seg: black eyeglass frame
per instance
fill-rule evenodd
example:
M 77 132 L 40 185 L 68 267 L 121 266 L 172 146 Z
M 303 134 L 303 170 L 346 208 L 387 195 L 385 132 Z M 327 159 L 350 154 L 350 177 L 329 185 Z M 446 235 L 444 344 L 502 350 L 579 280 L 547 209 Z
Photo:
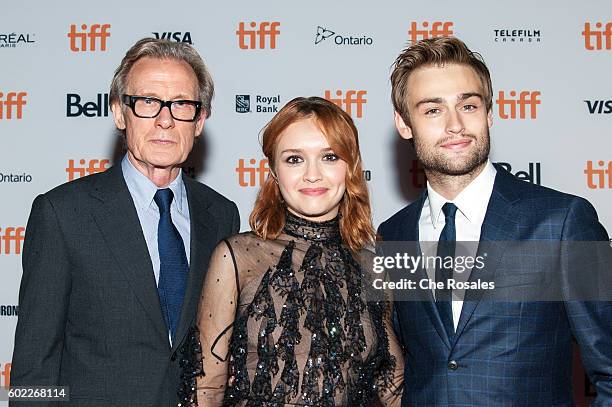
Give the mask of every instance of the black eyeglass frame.
M 123 94 L 122 99 L 123 103 L 130 107 L 131 111 L 136 117 L 143 118 L 156 118 L 164 107 L 168 107 L 170 114 L 174 120 L 186 122 L 195 122 L 201 113 L 202 106 L 202 102 L 191 100 L 175 100 L 165 101 L 154 97 Z M 157 113 L 151 116 L 143 116 L 136 113 L 135 109 L 135 105 L 138 100 L 144 100 L 146 99 L 156 101 L 160 103 L 160 107 Z M 186 103 L 194 105 L 196 109 L 193 119 L 190 120 L 186 119 L 182 119 L 175 117 L 172 111 L 172 105 L 175 103 Z

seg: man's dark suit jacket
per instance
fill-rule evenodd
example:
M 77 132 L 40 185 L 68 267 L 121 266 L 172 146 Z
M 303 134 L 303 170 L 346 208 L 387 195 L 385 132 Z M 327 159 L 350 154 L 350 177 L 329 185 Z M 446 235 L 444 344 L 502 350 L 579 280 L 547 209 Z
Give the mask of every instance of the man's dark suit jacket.
M 16 330 L 11 379 L 12 386 L 43 385 L 70 385 L 70 403 L 57 404 L 64 406 L 111 407 L 176 407 L 180 372 L 180 347 L 190 326 L 194 322 L 204 277 L 211 252 L 220 240 L 239 231 L 239 216 L 236 205 L 210 188 L 186 176 L 184 180 L 189 204 L 191 252 L 187 288 L 175 341 L 171 347 L 161 309 L 152 265 L 136 210 L 119 165 L 115 165 L 106 172 L 82 178 L 60 186 L 35 198 L 28 223 L 23 256 L 23 273 L 19 297 L 20 313 Z
M 452 339 L 447 335 L 433 301 L 404 301 L 394 303 L 396 330 L 406 354 L 405 383 L 402 406 L 531 406 L 535 407 L 572 406 L 572 335 L 577 340 L 585 367 L 598 393 L 597 406 L 612 406 L 612 302 L 563 301 L 535 302 L 495 302 L 476 297 L 469 300 L 467 293 L 456 332 Z M 481 242 L 510 241 L 595 241 L 608 240 L 608 235 L 598 219 L 594 208 L 584 199 L 518 180 L 497 165 L 497 173 L 481 232 Z M 379 234 L 385 241 L 419 241 L 418 222 L 426 196 L 426 191 L 419 199 L 380 225 Z M 494 273 L 503 268 L 504 256 L 487 264 L 487 272 Z M 526 267 L 547 268 L 556 266 L 534 263 Z

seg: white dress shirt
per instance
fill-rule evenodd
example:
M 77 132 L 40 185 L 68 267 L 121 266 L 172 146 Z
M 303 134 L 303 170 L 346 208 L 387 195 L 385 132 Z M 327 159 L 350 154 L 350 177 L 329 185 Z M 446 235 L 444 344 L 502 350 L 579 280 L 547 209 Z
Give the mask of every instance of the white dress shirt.
M 421 248 L 425 255 L 435 256 L 440 235 L 445 224 L 445 217 L 442 211 L 442 206 L 447 202 L 451 202 L 456 205 L 458 209 L 455 216 L 456 242 L 476 242 L 480 240 L 481 229 L 486 213 L 493 187 L 496 174 L 496 170 L 489 160 L 483 170 L 476 178 L 451 201 L 446 199 L 434 190 L 431 185 L 427 182 L 428 195 L 424 203 L 419 220 L 419 239 Z M 454 299 L 452 303 L 453 322 L 456 330 L 464 301 Z M 463 252 L 464 255 L 476 256 L 477 242 L 472 245 L 466 246 L 468 253 Z M 435 267 L 427 267 L 428 279 L 435 280 Z M 459 297 L 463 299 L 463 293 L 453 293 L 453 298 Z M 471 270 L 467 269 L 463 272 L 468 277 Z

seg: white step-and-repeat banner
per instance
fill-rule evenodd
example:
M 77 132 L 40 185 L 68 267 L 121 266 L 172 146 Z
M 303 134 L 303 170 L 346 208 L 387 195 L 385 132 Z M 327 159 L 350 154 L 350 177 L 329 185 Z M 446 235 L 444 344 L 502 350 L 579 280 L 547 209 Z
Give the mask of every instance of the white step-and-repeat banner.
M 594 204 L 607 231 L 612 231 L 612 3 L 608 1 L 573 2 L 545 1 L 480 2 L 384 0 L 376 2 L 322 1 L 211 2 L 190 0 L 178 2 L 109 0 L 97 2 L 5 1 L 0 7 L 0 326 L 0 386 L 9 384 L 14 331 L 17 319 L 22 247 L 31 203 L 36 195 L 67 181 L 107 169 L 121 157 L 123 147 L 107 104 L 111 76 L 128 48 L 141 37 L 157 37 L 190 43 L 198 49 L 213 74 L 216 90 L 211 116 L 185 170 L 239 204 L 244 231 L 256 192 L 269 171 L 259 147 L 259 131 L 281 106 L 296 96 L 318 95 L 331 100 L 351 114 L 358 127 L 376 225 L 413 200 L 426 181 L 406 142 L 402 142 L 394 129 L 389 84 L 390 65 L 408 42 L 433 36 L 456 35 L 484 56 L 492 74 L 494 89 L 494 125 L 492 131 L 492 158 L 521 179 L 585 197 Z M 576 377 L 576 398 L 581 404 L 590 391 L 581 372 Z

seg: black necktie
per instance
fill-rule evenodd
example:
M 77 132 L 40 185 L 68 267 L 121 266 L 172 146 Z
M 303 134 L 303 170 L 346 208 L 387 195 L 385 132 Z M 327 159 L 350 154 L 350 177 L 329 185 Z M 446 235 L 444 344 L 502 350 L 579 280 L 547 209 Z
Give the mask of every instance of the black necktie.
M 454 260 L 456 240 L 455 215 L 458 208 L 452 203 L 447 202 L 443 205 L 442 210 L 445 216 L 445 225 L 440 235 L 438 243 L 437 252 L 438 259 L 441 259 L 441 267 L 437 267 L 435 275 L 436 284 L 444 282 L 444 289 L 436 289 L 436 306 L 448 336 L 452 340 L 454 333 L 454 328 L 452 310 L 452 291 L 448 286 L 448 280 L 453 277 L 453 271 L 452 267 L 444 267 L 445 261 L 449 256 Z
M 158 286 L 158 290 L 163 314 L 172 339 L 174 341 L 182 307 L 189 268 L 187 260 L 183 241 L 178 231 L 172 222 L 170 210 L 173 194 L 171 190 L 167 188 L 158 190 L 154 196 L 154 200 L 159 208 L 160 216 L 158 227 L 158 245 L 160 264 L 160 272 Z

